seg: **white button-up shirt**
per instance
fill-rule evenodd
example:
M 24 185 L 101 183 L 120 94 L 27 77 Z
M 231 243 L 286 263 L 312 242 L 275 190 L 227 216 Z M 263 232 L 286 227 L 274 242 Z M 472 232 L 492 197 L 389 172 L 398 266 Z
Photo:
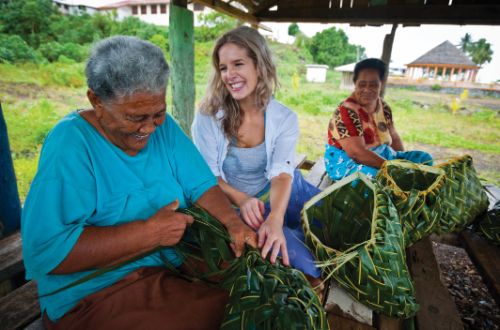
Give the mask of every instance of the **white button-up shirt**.
M 296 114 L 288 108 L 272 98 L 266 108 L 265 125 L 265 141 L 267 158 L 267 162 L 265 176 L 269 180 L 282 173 L 289 174 L 293 179 L 295 150 L 299 135 L 298 119 Z M 223 130 L 221 120 L 224 114 L 223 110 L 219 110 L 215 117 L 198 112 L 195 117 L 191 130 L 193 141 L 203 156 L 215 176 L 221 177 L 226 182 L 226 178 L 222 168 L 224 160 L 227 155 L 229 144 L 229 140 Z

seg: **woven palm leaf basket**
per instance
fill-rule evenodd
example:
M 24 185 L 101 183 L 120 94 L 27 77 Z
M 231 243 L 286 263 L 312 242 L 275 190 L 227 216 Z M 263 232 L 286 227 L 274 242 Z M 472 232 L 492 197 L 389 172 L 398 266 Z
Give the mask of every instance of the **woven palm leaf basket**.
M 325 311 L 317 295 L 302 272 L 282 265 L 279 258 L 274 265 L 262 258 L 258 250 L 248 247 L 241 257 L 234 258 L 228 243 L 232 242 L 224 226 L 201 208 L 195 207 L 181 211 L 194 217 L 194 222 L 186 231 L 186 236 L 177 246 L 177 252 L 186 258 L 195 259 L 205 262 L 210 272 L 197 273 L 194 277 L 198 280 L 209 280 L 218 279 L 214 284 L 230 291 L 230 295 L 221 329 L 227 330 L 254 329 L 272 330 L 277 329 L 299 329 L 324 330 L 329 329 Z
M 486 211 L 488 206 L 488 198 L 473 166 L 472 156 L 466 155 L 461 157 L 453 158 L 445 162 L 435 165 L 436 168 L 442 169 L 445 173 L 445 180 L 442 191 L 441 190 L 443 214 L 435 229 L 436 233 L 443 233 L 459 231 L 463 229 L 479 215 Z
M 402 230 L 397 211 L 389 196 L 387 188 L 359 173 L 355 173 L 335 183 L 306 203 L 302 211 L 304 231 L 307 245 L 318 261 L 318 266 L 322 268 L 324 277 L 328 278 L 332 277 L 356 299 L 371 308 L 391 317 L 406 318 L 411 317 L 418 309 L 414 294 L 414 287 L 407 269 Z
M 404 160 L 393 160 L 384 162 L 376 176 L 376 180 L 390 189 L 390 196 L 395 205 L 399 215 L 402 226 L 406 247 L 410 246 L 424 237 L 430 235 L 435 229 L 443 214 L 442 197 L 441 191 L 445 182 L 445 173 L 443 169 L 419 164 Z
M 479 217 L 474 229 L 491 243 L 495 245 L 500 245 L 500 200 L 495 203 L 495 205 L 488 212 Z

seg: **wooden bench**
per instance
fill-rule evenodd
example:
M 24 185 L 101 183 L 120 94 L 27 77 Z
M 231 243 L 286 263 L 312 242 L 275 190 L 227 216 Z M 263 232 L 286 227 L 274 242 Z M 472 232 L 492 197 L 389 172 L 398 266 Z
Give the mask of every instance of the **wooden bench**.
M 455 304 L 448 291 L 441 282 L 439 267 L 433 250 L 431 240 L 462 243 L 474 263 L 497 303 L 499 305 L 500 279 L 500 249 L 469 230 L 463 230 L 460 235 L 450 234 L 439 236 L 434 235 L 420 241 L 407 249 L 407 261 L 410 273 L 415 286 L 417 302 L 421 305 L 419 310 L 414 318 L 406 321 L 389 318 L 378 314 L 351 298 L 347 292 L 331 281 L 325 304 L 328 313 L 331 329 L 400 329 L 407 328 L 430 329 L 463 329 L 463 324 L 460 318 Z M 325 171 L 323 159 L 319 159 L 311 168 L 305 179 L 322 190 L 330 185 L 331 181 Z M 495 187 L 489 187 L 490 206 L 500 199 L 500 190 Z

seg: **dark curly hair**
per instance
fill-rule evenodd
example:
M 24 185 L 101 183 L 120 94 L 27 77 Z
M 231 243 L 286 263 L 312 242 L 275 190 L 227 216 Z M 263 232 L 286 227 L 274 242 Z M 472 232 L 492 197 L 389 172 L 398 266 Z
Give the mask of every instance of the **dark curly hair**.
M 380 80 L 384 81 L 386 73 L 386 65 L 382 60 L 375 58 L 370 58 L 362 60 L 355 65 L 354 72 L 353 81 L 356 82 L 361 71 L 367 69 L 374 69 L 378 71 Z

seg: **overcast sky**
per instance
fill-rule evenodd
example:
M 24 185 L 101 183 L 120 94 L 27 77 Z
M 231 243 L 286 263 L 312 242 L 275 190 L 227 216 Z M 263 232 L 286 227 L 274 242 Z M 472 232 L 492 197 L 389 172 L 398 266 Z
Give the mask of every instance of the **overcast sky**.
M 478 26 L 470 25 L 466 26 L 446 25 L 423 25 L 419 27 L 404 27 L 400 25 L 396 31 L 391 60 L 393 65 L 402 66 L 409 63 L 444 41 L 449 40 L 453 45 L 458 45 L 462 37 L 467 33 L 471 34 L 473 40 L 476 41 L 481 38 L 485 38 L 492 45 L 493 57 L 491 62 L 483 66 L 478 75 L 478 80 L 482 82 L 492 82 L 500 79 L 500 26 Z M 382 45 L 385 34 L 390 33 L 391 25 L 386 25 L 378 27 L 351 27 L 347 24 L 337 24 L 299 23 L 300 30 L 311 37 L 316 33 L 326 28 L 333 26 L 339 27 L 345 31 L 351 44 L 357 44 L 365 47 L 367 57 L 380 57 L 382 52 Z M 264 25 L 271 27 L 279 40 L 284 42 L 289 41 L 287 34 L 289 23 L 277 23 L 263 22 Z

